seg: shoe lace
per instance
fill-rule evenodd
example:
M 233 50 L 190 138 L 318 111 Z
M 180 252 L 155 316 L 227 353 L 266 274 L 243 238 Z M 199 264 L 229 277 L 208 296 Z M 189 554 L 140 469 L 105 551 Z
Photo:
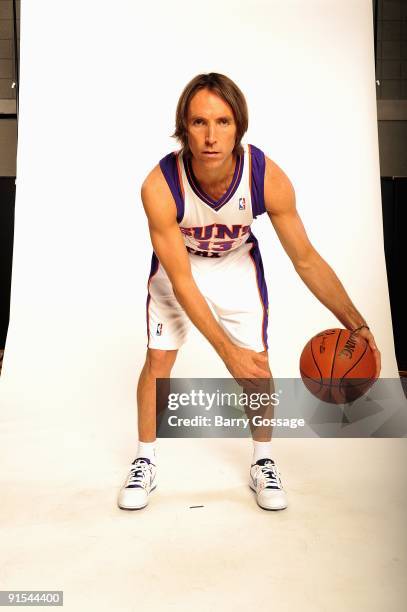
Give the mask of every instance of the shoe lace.
M 138 461 L 131 467 L 125 486 L 134 485 L 139 485 L 143 486 L 143 485 L 150 474 L 149 466 L 145 461 L 142 460 Z
M 281 480 L 276 466 L 270 463 L 259 467 L 264 477 L 265 481 L 265 488 L 281 488 Z

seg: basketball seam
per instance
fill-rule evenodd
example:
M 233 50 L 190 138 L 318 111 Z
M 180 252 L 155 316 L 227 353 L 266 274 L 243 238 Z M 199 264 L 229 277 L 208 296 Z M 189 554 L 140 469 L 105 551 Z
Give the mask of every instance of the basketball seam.
M 313 345 L 313 341 L 315 337 L 314 336 L 311 340 L 311 353 L 315 364 L 317 368 L 320 375 L 321 383 L 323 380 L 322 373 L 316 360 L 314 354 Z
M 318 394 L 322 391 L 323 387 L 323 385 L 322 376 L 320 381 L 318 381 L 307 375 L 301 367 L 300 368 L 300 373 L 302 377 L 304 385 L 308 390 L 311 393 L 315 396 L 315 395 L 307 386 L 304 379 L 308 379 L 314 383 L 319 384 L 319 389 L 315 392 Z
M 317 380 L 309 376 L 302 370 L 300 370 L 300 373 L 306 378 L 312 382 L 322 385 L 320 386 L 329 388 L 330 387 L 335 389 L 339 389 L 342 385 L 342 383 L 336 384 L 326 382 L 320 382 Z M 352 384 L 352 388 L 356 388 L 363 385 L 367 384 L 368 380 L 369 381 L 373 379 L 364 379 L 363 381 L 356 384 Z
M 368 347 L 368 343 L 366 341 L 366 345 L 365 348 L 363 352 L 358 359 L 349 369 L 349 370 L 344 373 L 341 379 L 341 383 L 340 383 L 341 385 L 342 381 L 347 375 L 360 361 L 363 357 L 366 352 Z M 365 379 L 368 380 L 370 379 Z
M 336 344 L 335 349 L 333 352 L 332 360 L 331 373 L 330 380 L 329 393 L 329 397 L 332 398 L 332 386 L 333 388 L 332 382 L 333 372 L 335 365 L 336 352 L 342 332 L 342 330 L 340 330 L 337 340 Z
M 338 336 L 334 352 L 333 351 L 332 362 L 331 373 L 330 380 L 330 384 L 332 384 L 332 380 L 334 367 L 335 365 L 336 353 L 340 338 L 343 330 L 340 330 L 340 332 Z
M 313 381 L 317 382 L 317 380 L 313 378 L 313 377 L 308 374 L 300 367 L 300 373 L 306 377 L 307 378 Z

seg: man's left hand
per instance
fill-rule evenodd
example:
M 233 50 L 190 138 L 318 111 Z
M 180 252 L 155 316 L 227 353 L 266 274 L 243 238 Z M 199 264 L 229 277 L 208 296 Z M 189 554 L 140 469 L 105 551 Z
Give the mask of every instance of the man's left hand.
M 374 355 L 376 363 L 376 367 L 375 378 L 379 378 L 381 369 L 381 354 L 376 344 L 373 334 L 365 327 L 364 327 L 358 331 L 357 334 L 364 338 L 368 343 Z

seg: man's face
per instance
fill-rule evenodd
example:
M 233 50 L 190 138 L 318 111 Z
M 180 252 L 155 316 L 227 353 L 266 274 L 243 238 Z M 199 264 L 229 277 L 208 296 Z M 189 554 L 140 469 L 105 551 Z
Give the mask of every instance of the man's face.
M 236 133 L 236 126 L 232 109 L 229 104 L 215 93 L 203 88 L 195 94 L 190 101 L 188 110 L 187 121 L 188 143 L 193 156 L 197 160 L 213 167 L 220 165 L 230 156 L 235 145 Z

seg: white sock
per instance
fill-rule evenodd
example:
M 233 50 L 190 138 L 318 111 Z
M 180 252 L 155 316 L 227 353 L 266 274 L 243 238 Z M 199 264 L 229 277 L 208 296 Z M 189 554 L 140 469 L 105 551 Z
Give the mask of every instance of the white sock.
M 136 458 L 142 457 L 150 459 L 152 463 L 156 464 L 156 441 L 152 442 L 145 442 L 139 441 L 137 453 Z
M 270 459 L 271 457 L 272 442 L 270 441 L 265 442 L 257 441 L 253 440 L 253 445 L 254 449 L 253 454 L 253 459 L 252 464 L 256 463 L 259 459 L 263 459 L 267 458 Z

